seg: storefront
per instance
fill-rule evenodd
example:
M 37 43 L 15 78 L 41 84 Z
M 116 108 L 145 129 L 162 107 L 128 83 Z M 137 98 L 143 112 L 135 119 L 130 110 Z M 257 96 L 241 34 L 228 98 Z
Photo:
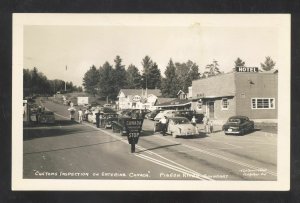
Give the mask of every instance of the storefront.
M 199 113 L 206 113 L 211 119 L 220 120 L 226 120 L 229 116 L 240 115 L 247 116 L 252 119 L 256 119 L 277 120 L 277 108 L 276 104 L 278 96 L 277 89 L 278 91 L 278 71 L 272 72 L 234 72 L 203 79 L 193 81 L 192 86 L 192 109 Z

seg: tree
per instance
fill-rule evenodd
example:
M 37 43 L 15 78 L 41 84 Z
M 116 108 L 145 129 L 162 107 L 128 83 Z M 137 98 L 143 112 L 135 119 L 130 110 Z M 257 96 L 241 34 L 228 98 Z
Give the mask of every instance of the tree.
M 111 99 L 115 99 L 118 93 L 115 88 L 115 81 L 114 77 L 115 75 L 114 71 L 115 71 L 112 67 L 108 62 L 105 62 L 101 68 L 100 66 L 99 73 L 99 81 L 97 86 L 99 91 L 99 93 L 102 98 L 106 98 L 107 97 Z
M 126 74 L 126 87 L 132 89 L 140 88 L 141 86 L 141 79 L 142 77 L 139 72 L 138 68 L 131 64 L 130 64 L 127 69 Z
M 145 88 L 153 89 L 156 88 L 160 88 L 161 78 L 161 74 L 159 69 L 158 68 L 157 64 L 153 62 L 149 56 L 145 56 L 142 61 L 143 68 L 142 83 L 142 87 Z
M 176 97 L 179 90 L 178 83 L 178 79 L 176 73 L 176 69 L 174 64 L 172 60 L 173 59 L 170 59 L 165 71 L 165 78 L 162 79 L 161 90 L 164 97 Z
M 208 70 L 204 72 L 204 77 L 209 77 L 221 74 L 221 70 L 220 72 L 219 67 L 218 60 L 217 62 L 214 58 L 213 63 L 206 65 L 205 69 L 206 69 Z
M 241 59 L 238 57 L 236 61 L 233 63 L 235 63 L 235 67 L 233 69 L 235 70 L 236 67 L 244 67 L 245 66 L 245 62 Z
M 124 67 L 124 65 L 122 65 L 122 59 L 117 55 L 114 61 L 115 63 L 114 78 L 114 84 L 115 92 L 119 92 L 120 89 L 125 87 L 126 83 L 126 71 Z
M 185 92 L 188 92 L 188 87 L 192 85 L 192 81 L 200 78 L 199 68 L 197 64 L 189 60 L 185 63 L 175 63 L 176 69 L 176 73 L 178 80 L 179 87 L 178 91 L 181 90 Z
M 97 93 L 97 89 L 99 81 L 99 73 L 95 66 L 93 65 L 85 74 L 83 80 L 83 85 L 85 89 L 85 91 L 94 95 L 94 97 Z
M 271 58 L 272 57 L 267 56 L 265 59 L 265 62 L 263 63 L 261 63 L 261 67 L 264 71 L 268 71 L 274 69 L 274 68 L 276 64 Z

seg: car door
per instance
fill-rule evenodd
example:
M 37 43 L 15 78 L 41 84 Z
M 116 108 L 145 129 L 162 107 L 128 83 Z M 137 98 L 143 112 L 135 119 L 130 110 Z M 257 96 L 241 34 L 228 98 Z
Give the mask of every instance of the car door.
M 154 132 L 161 132 L 162 130 L 162 126 L 160 122 L 155 122 L 154 125 Z

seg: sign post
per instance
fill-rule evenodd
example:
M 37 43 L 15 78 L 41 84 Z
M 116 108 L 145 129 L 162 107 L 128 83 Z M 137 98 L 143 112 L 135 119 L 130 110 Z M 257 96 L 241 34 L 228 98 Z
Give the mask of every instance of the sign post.
M 137 145 L 140 134 L 140 133 L 142 129 L 143 119 L 136 119 L 130 118 L 125 120 L 125 126 L 127 133 L 128 131 L 127 135 L 128 141 L 131 146 L 131 153 L 134 153 L 135 151 L 135 145 L 136 143 Z

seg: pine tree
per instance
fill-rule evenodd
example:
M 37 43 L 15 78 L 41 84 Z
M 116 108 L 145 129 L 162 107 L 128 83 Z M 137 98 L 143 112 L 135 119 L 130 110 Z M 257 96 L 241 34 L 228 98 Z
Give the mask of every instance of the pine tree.
M 173 59 L 170 59 L 165 71 L 165 78 L 162 79 L 161 90 L 164 97 L 176 97 L 177 94 L 179 90 L 178 83 L 178 79 L 176 73 L 176 69 L 174 64 L 172 60 Z
M 276 64 L 271 58 L 272 57 L 267 56 L 265 59 L 265 62 L 263 63 L 261 63 L 261 67 L 264 71 L 268 71 L 274 69 L 274 68 Z
M 138 69 L 134 65 L 130 64 L 127 69 L 126 72 L 126 87 L 130 89 L 134 89 L 141 88 L 141 80 L 142 76 L 140 74 Z
M 83 85 L 85 89 L 85 91 L 94 95 L 95 96 L 97 92 L 97 88 L 99 80 L 99 73 L 95 66 L 93 65 L 85 74 L 83 80 Z

